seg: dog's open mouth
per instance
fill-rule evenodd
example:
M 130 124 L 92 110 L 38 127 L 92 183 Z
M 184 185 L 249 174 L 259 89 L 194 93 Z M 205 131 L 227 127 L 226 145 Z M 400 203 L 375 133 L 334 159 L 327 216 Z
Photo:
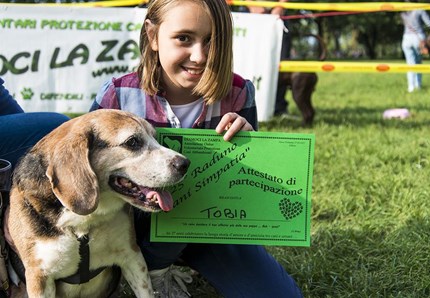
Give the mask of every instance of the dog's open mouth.
M 145 209 L 149 209 L 150 211 L 155 212 L 160 211 L 160 209 L 164 211 L 170 211 L 173 207 L 173 200 L 171 194 L 167 191 L 163 189 L 159 188 L 151 188 L 143 186 L 138 185 L 132 181 L 126 178 L 122 177 L 115 176 L 111 176 L 109 180 L 109 184 L 112 188 L 115 191 L 130 198 L 134 198 L 132 204 L 135 205 L 141 206 Z

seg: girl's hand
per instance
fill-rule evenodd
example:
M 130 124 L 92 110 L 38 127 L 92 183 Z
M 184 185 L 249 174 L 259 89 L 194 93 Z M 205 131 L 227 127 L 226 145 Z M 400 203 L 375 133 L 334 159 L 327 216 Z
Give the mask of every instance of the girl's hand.
M 226 114 L 221 118 L 221 119 L 215 130 L 216 130 L 216 132 L 220 134 L 224 131 L 226 131 L 223 137 L 224 141 L 228 141 L 239 131 L 252 131 L 254 130 L 252 126 L 245 118 L 240 116 L 236 113 L 231 112 Z

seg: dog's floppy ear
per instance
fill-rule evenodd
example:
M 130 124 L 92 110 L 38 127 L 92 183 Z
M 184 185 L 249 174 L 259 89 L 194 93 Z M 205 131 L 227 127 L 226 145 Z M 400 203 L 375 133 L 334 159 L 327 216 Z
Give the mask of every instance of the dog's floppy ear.
M 93 135 L 90 129 L 79 128 L 87 126 L 80 123 L 73 126 L 68 123 L 63 127 L 57 128 L 58 132 L 57 134 L 58 138 L 53 138 L 57 143 L 51 144 L 53 153 L 50 156 L 46 173 L 50 181 L 53 192 L 63 205 L 71 211 L 80 215 L 87 215 L 93 212 L 98 206 L 98 199 L 99 189 L 97 177 L 90 164 L 89 157 L 89 148 Z

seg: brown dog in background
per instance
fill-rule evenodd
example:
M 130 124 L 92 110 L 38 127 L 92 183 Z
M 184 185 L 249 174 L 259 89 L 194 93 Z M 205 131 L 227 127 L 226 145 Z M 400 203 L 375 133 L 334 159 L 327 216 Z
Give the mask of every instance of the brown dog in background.
M 315 90 L 318 78 L 316 73 L 294 72 L 288 72 L 284 73 L 279 74 L 283 79 L 279 81 L 287 85 L 287 88 L 291 90 L 292 95 L 293 99 L 301 113 L 303 118 L 302 123 L 305 127 L 306 126 L 312 125 L 315 114 L 315 110 L 312 104 L 312 95 Z
M 312 72 L 280 72 L 278 80 L 278 90 L 283 90 L 282 85 L 287 91 L 291 90 L 293 99 L 302 115 L 302 123 L 304 126 L 308 126 L 312 125 L 315 114 L 315 110 L 312 104 L 312 95 L 316 88 L 318 77 L 316 73 Z M 320 36 L 313 34 L 306 34 L 301 37 L 312 37 L 317 41 L 318 47 L 318 55 L 317 60 L 322 61 L 326 59 L 327 53 L 326 46 L 323 40 Z

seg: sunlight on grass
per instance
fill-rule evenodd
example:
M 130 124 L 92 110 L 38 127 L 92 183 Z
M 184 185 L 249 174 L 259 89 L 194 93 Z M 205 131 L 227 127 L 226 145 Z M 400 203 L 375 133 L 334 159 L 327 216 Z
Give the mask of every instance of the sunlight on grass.
M 334 74 L 319 74 L 319 82 L 313 100 L 317 113 L 313 128 L 303 129 L 295 122 L 285 123 L 275 119 L 261 125 L 262 130 L 313 133 L 316 137 L 312 206 L 312 244 L 310 248 L 296 248 L 272 247 L 268 248 L 294 277 L 304 293 L 304 297 L 430 297 L 429 257 L 430 243 L 429 163 L 430 141 L 428 129 L 430 118 L 430 76 L 424 76 L 424 90 L 411 94 L 407 93 L 405 74 Z M 408 108 L 413 115 L 404 120 L 382 120 L 382 113 L 388 108 Z M 292 107 L 292 112 L 298 115 L 297 110 Z

